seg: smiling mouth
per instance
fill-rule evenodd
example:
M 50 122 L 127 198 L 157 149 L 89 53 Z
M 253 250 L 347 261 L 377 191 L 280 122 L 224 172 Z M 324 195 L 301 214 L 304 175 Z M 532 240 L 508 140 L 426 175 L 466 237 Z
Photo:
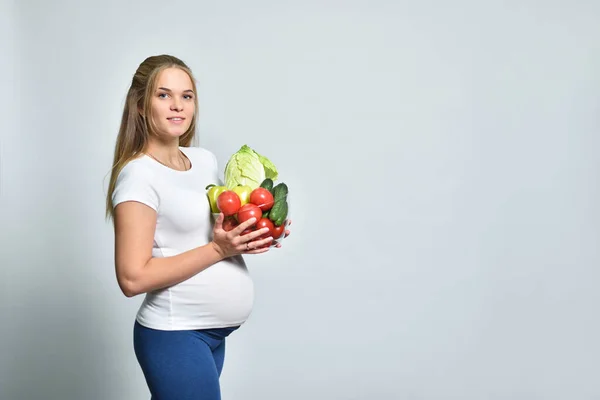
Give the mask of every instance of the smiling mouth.
M 185 118 L 179 117 L 174 117 L 170 118 L 166 118 L 169 120 L 172 121 L 181 121 L 185 120 Z

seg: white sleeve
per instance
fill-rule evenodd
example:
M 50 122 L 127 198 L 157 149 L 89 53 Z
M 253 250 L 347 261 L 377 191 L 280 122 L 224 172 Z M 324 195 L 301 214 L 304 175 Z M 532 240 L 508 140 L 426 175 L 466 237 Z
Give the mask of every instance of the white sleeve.
M 152 184 L 152 180 L 148 172 L 142 169 L 134 167 L 128 164 L 121 171 L 117 179 L 114 191 L 112 195 L 113 207 L 115 207 L 120 203 L 127 201 L 136 201 L 146 205 L 158 212 L 159 202 L 159 198 L 157 192 Z

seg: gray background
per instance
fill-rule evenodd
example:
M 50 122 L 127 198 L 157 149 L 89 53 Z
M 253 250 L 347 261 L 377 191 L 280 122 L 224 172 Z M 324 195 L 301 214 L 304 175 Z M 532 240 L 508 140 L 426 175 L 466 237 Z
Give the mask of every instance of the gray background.
M 596 1 L 350 1 L 342 2 L 74 1 L 3 1 L 0 10 L 2 96 L 1 181 L 0 399 L 7 400 L 54 399 L 149 399 L 148 392 L 132 351 L 131 329 L 141 296 L 129 300 L 120 293 L 114 275 L 112 226 L 103 219 L 104 193 L 125 93 L 134 70 L 146 56 L 168 52 L 184 59 L 198 76 L 200 101 L 199 143 L 217 154 L 222 169 L 229 155 L 245 143 L 271 158 L 290 187 L 294 232 L 281 250 L 246 258 L 256 283 L 256 307 L 248 323 L 231 337 L 222 382 L 224 400 L 517 399 L 600 399 L 599 245 L 599 206 L 600 4 Z

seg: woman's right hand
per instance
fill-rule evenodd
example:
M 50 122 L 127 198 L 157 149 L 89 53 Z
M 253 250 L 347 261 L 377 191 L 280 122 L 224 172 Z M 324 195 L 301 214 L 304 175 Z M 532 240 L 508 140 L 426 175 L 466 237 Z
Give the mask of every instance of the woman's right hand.
M 269 228 L 264 228 L 242 235 L 242 232 L 256 223 L 256 218 L 251 218 L 228 232 L 223 229 L 224 214 L 220 213 L 215 222 L 213 230 L 213 241 L 211 242 L 217 252 L 224 258 L 242 254 L 257 254 L 269 251 L 269 246 L 273 238 L 270 236 L 263 239 L 255 240 L 268 232 Z

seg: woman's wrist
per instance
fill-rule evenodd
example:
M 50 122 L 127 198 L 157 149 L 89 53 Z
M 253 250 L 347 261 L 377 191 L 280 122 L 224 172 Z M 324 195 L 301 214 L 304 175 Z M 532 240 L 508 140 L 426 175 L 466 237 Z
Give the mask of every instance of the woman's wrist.
M 223 250 L 216 242 L 212 241 L 208 243 L 210 247 L 217 256 L 218 257 L 218 261 L 220 261 L 226 258 L 226 256 L 223 251 Z

